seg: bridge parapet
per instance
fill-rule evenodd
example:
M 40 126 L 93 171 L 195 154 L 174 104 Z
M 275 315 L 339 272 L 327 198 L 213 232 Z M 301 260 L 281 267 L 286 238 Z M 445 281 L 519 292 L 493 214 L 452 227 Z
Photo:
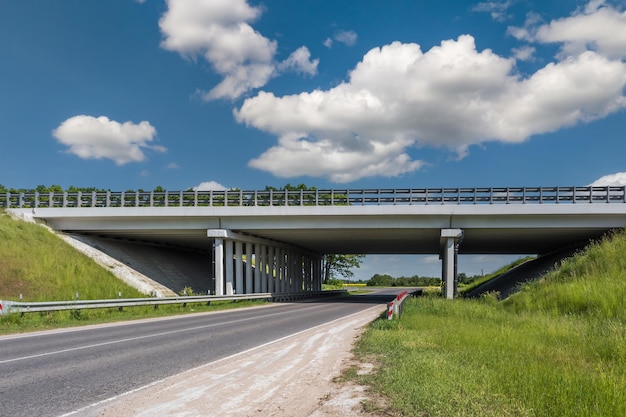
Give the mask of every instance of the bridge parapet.
M 382 205 L 468 205 L 511 204 L 566 204 L 589 203 L 626 203 L 626 191 L 624 186 L 586 186 L 576 187 L 510 187 L 488 188 L 427 188 L 405 189 L 347 189 L 313 190 L 256 190 L 252 191 L 236 190 L 217 191 L 135 192 L 117 192 L 7 193 L 0 195 L 0 208 L 82 208 L 111 207 L 226 207 L 249 206 L 355 206 Z

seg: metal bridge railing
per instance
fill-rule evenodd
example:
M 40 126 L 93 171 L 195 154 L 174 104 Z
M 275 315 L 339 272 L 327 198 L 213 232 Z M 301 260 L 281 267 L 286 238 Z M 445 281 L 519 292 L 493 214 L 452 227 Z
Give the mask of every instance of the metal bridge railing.
M 227 207 L 250 206 L 311 206 L 374 205 L 436 205 L 485 204 L 565 204 L 588 203 L 626 203 L 625 186 L 584 186 L 582 187 L 511 187 L 489 188 L 429 188 L 407 189 L 341 189 L 319 190 L 274 190 L 252 191 L 236 190 L 224 191 L 130 192 L 115 192 L 7 193 L 0 195 L 0 208 L 139 207 Z

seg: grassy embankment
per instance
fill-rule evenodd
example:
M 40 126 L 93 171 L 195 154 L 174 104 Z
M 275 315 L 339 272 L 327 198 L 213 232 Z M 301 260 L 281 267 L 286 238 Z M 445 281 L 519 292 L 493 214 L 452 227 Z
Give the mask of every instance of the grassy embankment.
M 626 233 L 621 233 L 592 246 L 540 280 L 526 285 L 521 292 L 500 303 L 492 295 L 479 300 L 446 300 L 436 297 L 425 297 L 409 300 L 401 318 L 390 322 L 385 320 L 376 321 L 360 340 L 357 347 L 357 355 L 365 360 L 373 360 L 380 365 L 376 374 L 361 377 L 352 372 L 346 374 L 371 386 L 386 398 L 392 415 L 423 416 L 626 416 Z
M 13 219 L 0 210 L 0 300 L 18 301 L 21 293 L 24 301 L 74 300 L 77 292 L 80 299 L 104 299 L 117 298 L 120 291 L 125 298 L 146 297 L 137 290 L 129 286 L 86 256 L 80 253 L 56 236 L 40 226 Z M 14 314 L 0 317 L 0 334 L 95 323 L 177 314 L 193 311 L 197 312 L 259 304 L 259 301 L 242 301 L 237 303 L 225 302 L 216 302 L 208 306 L 201 304 L 176 305 L 160 306 L 157 311 L 152 307 L 138 307 L 126 308 L 121 312 L 116 309 L 101 309 L 42 313 Z
M 483 276 L 466 285 L 459 285 L 459 291 L 461 294 L 472 290 L 478 287 L 484 283 L 493 279 L 526 262 L 537 258 L 534 256 L 525 256 L 527 257 L 520 258 L 504 266 L 493 272 Z

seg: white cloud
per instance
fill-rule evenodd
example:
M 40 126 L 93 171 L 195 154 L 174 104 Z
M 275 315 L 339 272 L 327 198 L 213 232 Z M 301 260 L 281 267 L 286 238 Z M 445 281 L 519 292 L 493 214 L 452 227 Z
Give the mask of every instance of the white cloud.
M 131 122 L 119 123 L 104 116 L 96 117 L 80 115 L 67 119 L 53 131 L 53 135 L 60 143 L 69 146 L 68 151 L 84 159 L 112 159 L 116 164 L 121 165 L 132 162 L 142 162 L 145 158 L 144 149 L 150 149 L 160 152 L 165 152 L 166 148 L 150 144 L 156 135 L 156 130 L 148 121 L 143 121 L 137 124 Z
M 534 55 L 536 51 L 536 47 L 526 46 L 522 46 L 524 47 L 517 48 L 513 48 L 512 52 L 517 60 L 522 61 L 533 61 L 534 59 Z
M 602 1 L 591 1 L 583 11 L 570 17 L 553 21 L 549 24 L 542 26 L 537 30 L 536 37 L 538 41 L 548 43 L 564 43 L 563 49 L 565 54 L 569 55 L 579 53 L 591 48 L 606 56 L 622 58 L 626 56 L 626 13 L 604 5 Z
M 472 11 L 479 12 L 485 12 L 490 14 L 492 18 L 497 21 L 502 22 L 509 19 L 510 17 L 508 10 L 514 2 L 514 0 L 508 0 L 504 2 L 489 1 L 487 2 L 481 2 L 476 5 L 472 8 Z
M 324 46 L 330 49 L 333 45 L 335 41 L 343 44 L 349 46 L 354 46 L 356 43 L 358 38 L 358 34 L 351 30 L 342 30 L 335 33 L 332 38 L 328 37 L 323 43 Z
M 172 163 L 168 163 L 166 166 L 167 169 L 178 169 L 180 168 L 179 164 L 175 162 L 170 162 Z
M 262 87 L 273 77 L 278 74 L 278 65 L 274 58 L 277 50 L 277 42 L 269 39 L 254 30 L 250 23 L 259 18 L 262 13 L 261 7 L 252 7 L 244 0 L 167 0 L 168 9 L 160 19 L 159 25 L 164 37 L 161 46 L 165 49 L 177 52 L 185 57 L 194 59 L 201 55 L 223 79 L 219 84 L 203 95 L 203 99 L 210 100 L 224 98 L 236 99 L 250 90 Z M 291 58 L 290 64 L 285 64 L 285 68 L 291 68 L 310 74 L 314 62 L 304 62 L 303 51 L 298 50 L 295 57 Z
M 351 30 L 347 30 L 349 31 L 341 31 L 337 32 L 334 36 L 335 41 L 342 43 L 348 46 L 352 46 L 355 45 L 358 37 L 357 33 Z
M 519 40 L 523 41 L 534 42 L 534 32 L 536 31 L 536 27 L 543 21 L 542 17 L 538 13 L 531 12 L 527 14 L 525 23 L 523 27 L 519 27 L 511 26 L 507 28 L 507 34 L 512 36 Z
M 455 40 L 448 40 L 424 53 L 418 44 L 395 43 L 370 50 L 351 72 L 347 81 L 329 90 L 318 90 L 280 97 L 264 91 L 246 100 L 234 114 L 239 122 L 276 135 L 279 143 L 250 162 L 251 166 L 284 178 L 305 175 L 328 178 L 336 182 L 347 182 L 370 176 L 394 176 L 418 170 L 425 162 L 412 159 L 406 150 L 416 146 L 446 147 L 463 157 L 471 145 L 491 141 L 518 143 L 533 135 L 548 132 L 603 117 L 626 106 L 623 90 L 626 83 L 626 66 L 620 61 L 612 60 L 592 51 L 551 63 L 525 79 L 515 72 L 515 59 L 498 56 L 490 50 L 477 51 L 472 36 L 464 35 Z
M 589 50 L 593 50 L 605 56 L 613 58 L 621 58 L 626 57 L 626 13 L 608 5 L 604 0 L 592 0 L 584 7 L 577 10 L 569 17 L 554 20 L 547 24 L 542 24 L 537 15 L 530 14 L 523 28 L 510 27 L 508 33 L 520 40 L 544 43 L 557 43 L 562 44 L 560 58 L 579 54 Z
M 607 175 L 600 178 L 591 183 L 590 186 L 626 186 L 626 172 L 619 172 L 613 174 Z
M 313 76 L 317 74 L 317 67 L 320 59 L 311 60 L 310 50 L 303 46 L 294 51 L 286 60 L 280 63 L 279 68 L 284 71 L 291 69 L 296 72 Z
M 218 191 L 223 191 L 228 189 L 228 188 L 217 182 L 213 181 L 209 181 L 207 182 L 203 182 L 198 185 L 193 187 L 193 190 L 198 191 L 211 191 L 209 190 Z

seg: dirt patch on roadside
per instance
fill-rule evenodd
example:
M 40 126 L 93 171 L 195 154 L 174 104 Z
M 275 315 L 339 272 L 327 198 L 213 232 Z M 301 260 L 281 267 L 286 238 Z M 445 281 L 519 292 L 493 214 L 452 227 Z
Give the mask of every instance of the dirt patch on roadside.
M 349 383 L 335 382 L 342 370 L 354 363 L 351 351 L 353 344 L 365 325 L 378 317 L 385 308 L 381 306 L 359 314 L 311 329 L 266 345 L 217 361 L 163 380 L 144 388 L 85 410 L 81 415 L 105 417 L 144 416 L 158 416 L 283 417 L 297 417 L 380 416 L 363 410 L 362 402 L 369 400 L 367 388 Z

